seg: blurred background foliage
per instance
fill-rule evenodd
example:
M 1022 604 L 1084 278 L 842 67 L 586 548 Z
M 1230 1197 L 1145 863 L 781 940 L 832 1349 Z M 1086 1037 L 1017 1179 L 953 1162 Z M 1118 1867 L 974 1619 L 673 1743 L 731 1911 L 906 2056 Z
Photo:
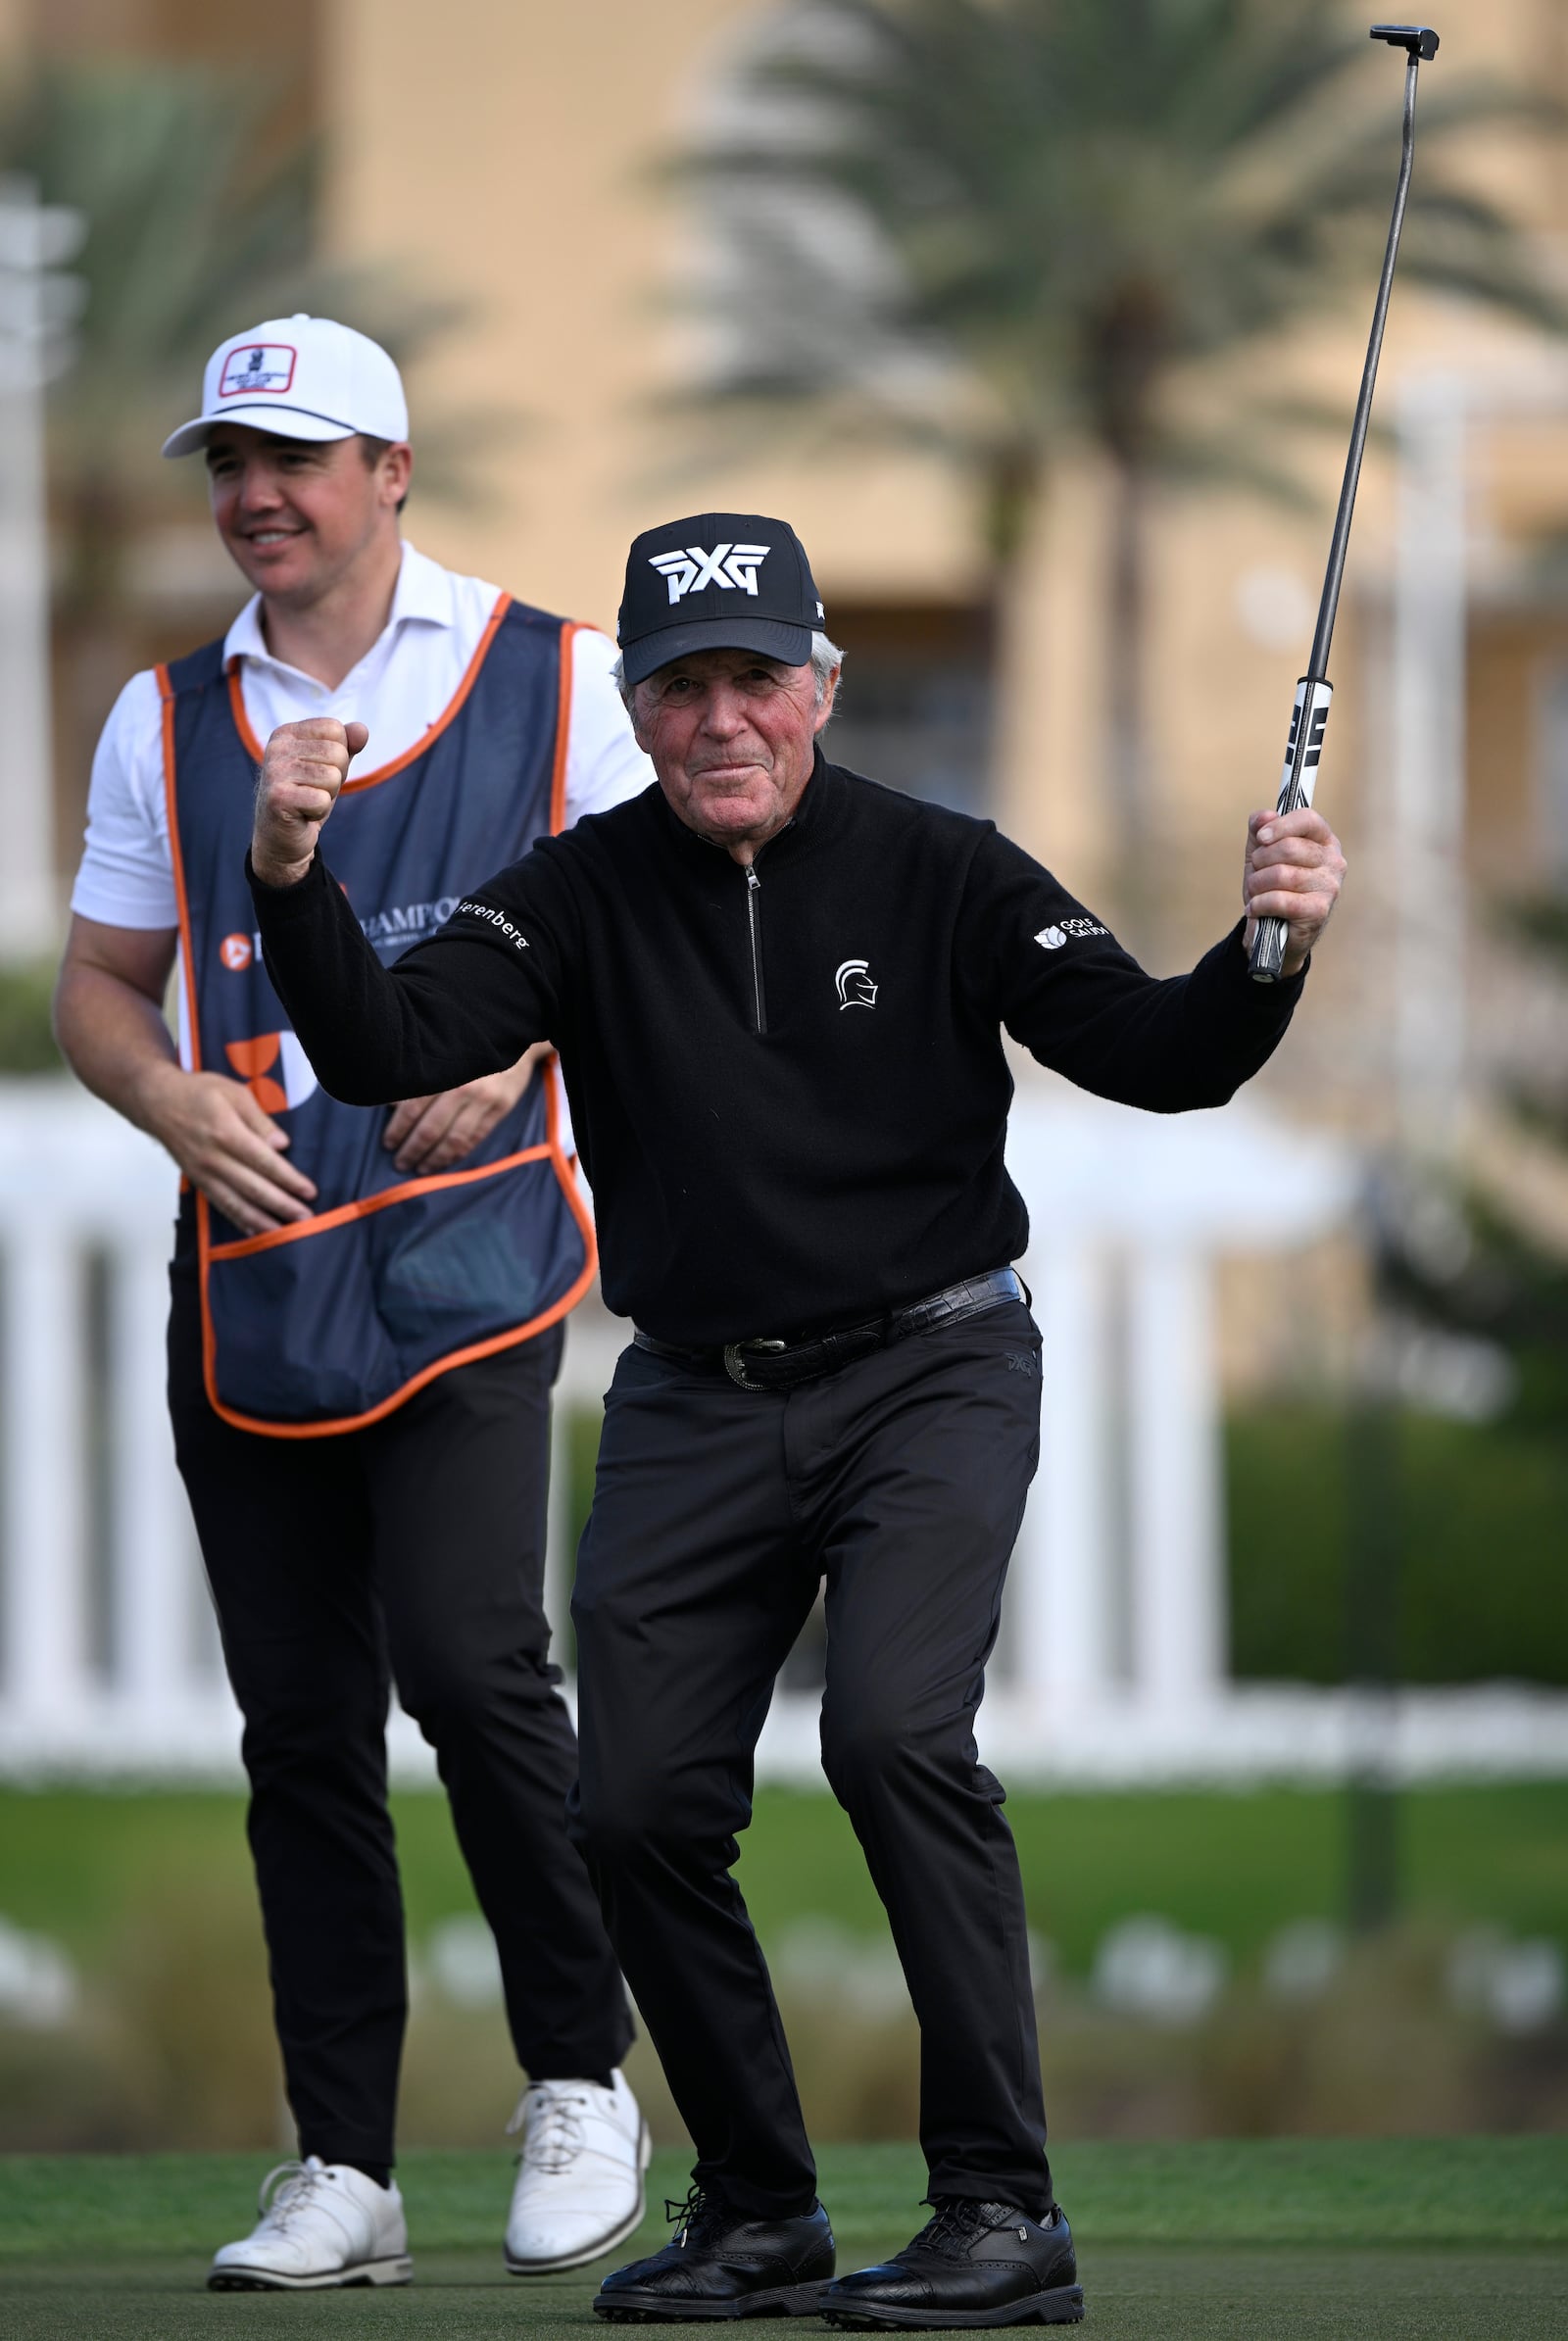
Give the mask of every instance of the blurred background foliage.
M 204 467 L 198 460 L 165 463 L 159 452 L 172 421 L 191 413 L 212 348 L 239 323 L 305 311 L 335 316 L 381 341 L 405 368 L 472 315 L 471 304 L 395 265 L 331 262 L 324 241 L 325 153 L 319 136 L 300 132 L 280 75 L 266 69 L 110 56 L 48 60 L 0 104 L 0 170 L 32 181 L 44 202 L 77 212 L 86 233 L 73 265 L 78 311 L 47 406 L 57 723 L 63 771 L 76 780 L 60 806 L 67 860 L 74 863 L 84 781 L 100 727 L 126 675 L 150 659 L 144 634 L 149 592 L 167 604 L 193 603 L 206 629 L 215 592 L 238 605 L 248 591 L 212 542 L 206 520 Z M 476 465 L 516 421 L 515 410 L 473 405 L 421 414 L 416 494 L 463 501 L 477 493 Z M 0 1069 L 32 1069 L 35 1035 L 0 1058 Z
M 77 210 L 87 231 L 74 269 L 82 294 L 74 356 L 54 388 L 49 413 L 58 596 L 68 621 L 114 609 L 127 590 L 125 558 L 132 531 L 200 480 L 200 465 L 178 466 L 168 480 L 157 454 L 172 412 L 185 412 L 207 357 L 239 313 L 275 314 L 311 268 L 319 171 L 315 146 L 266 136 L 278 93 L 264 74 L 119 61 L 48 65 L 13 101 L 0 133 L 7 168 L 31 177 L 45 202 Z
M 1559 1590 L 1568 1510 L 1568 1448 L 1560 1406 L 1541 1416 L 1522 1397 L 1500 1420 L 1477 1424 L 1404 1410 L 1396 1420 L 1396 1458 L 1398 1471 L 1396 1680 L 1410 1684 L 1454 1684 L 1498 1678 L 1568 1688 L 1568 1604 Z M 1239 1679 L 1342 1683 L 1357 1672 L 1348 1633 L 1347 1564 L 1352 1507 L 1359 1498 L 1348 1435 L 1353 1417 L 1342 1406 L 1283 1400 L 1231 1415 L 1226 1432 L 1232 1666 Z M 1544 1262 L 1524 1292 L 1568 1294 L 1561 1265 Z M 1568 1344 L 1559 1331 L 1556 1347 L 1541 1355 L 1542 1369 L 1555 1379 L 1568 1367 Z
M 174 416 L 189 412 L 212 348 L 242 319 L 319 310 L 374 335 L 404 366 L 467 314 L 463 304 L 373 268 L 331 267 L 322 252 L 323 153 L 319 140 L 291 131 L 276 77 L 262 70 L 118 60 L 54 62 L 13 96 L 0 126 L 0 164 L 32 179 L 44 201 L 77 210 L 87 230 L 73 269 L 82 288 L 74 356 L 50 394 L 49 425 L 59 614 L 70 624 L 119 608 L 132 585 L 125 564 L 136 531 L 177 500 L 202 508 L 201 463 L 164 464 L 158 452 Z
M 1397 1927 L 1357 1944 L 1343 1924 L 1338 1797 L 1315 1791 L 1013 1794 L 1006 1803 L 1023 1868 L 1054 2124 L 1071 2137 L 1415 2133 L 1568 2127 L 1568 2022 L 1557 1944 L 1568 1937 L 1568 1786 L 1549 1784 L 1420 1789 L 1408 1798 L 1404 1840 L 1406 1910 Z M 56 1946 L 74 1977 L 70 1993 L 26 2019 L 0 2015 L 0 2147 L 281 2146 L 286 2136 L 239 1798 L 229 1793 L 0 1789 L 0 1870 L 11 1927 Z M 813 2135 L 823 2140 L 913 2135 L 917 2070 L 913 2025 L 885 1923 L 846 1819 L 824 1793 L 762 1788 L 739 1872 L 779 1986 Z M 404 2083 L 402 2132 L 407 2145 L 496 2143 L 518 2085 L 500 2007 L 493 1951 L 475 1910 L 442 1798 L 407 1791 L 394 1799 L 412 1946 L 414 2012 Z M 661 2143 L 682 2134 L 645 2042 L 632 2061 Z M 18 1953 L 0 1935 L 0 1983 Z
M 57 966 L 52 958 L 44 963 L 0 966 L 0 1075 L 59 1074 L 65 1069 L 51 1033 L 50 1012 Z

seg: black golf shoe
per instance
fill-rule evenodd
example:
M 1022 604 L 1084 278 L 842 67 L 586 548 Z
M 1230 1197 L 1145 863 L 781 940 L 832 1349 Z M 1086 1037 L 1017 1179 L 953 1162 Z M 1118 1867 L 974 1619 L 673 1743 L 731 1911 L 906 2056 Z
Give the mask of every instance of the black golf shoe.
M 934 2217 L 915 2238 L 889 2262 L 850 2273 L 823 2288 L 819 2306 L 828 2324 L 850 2328 L 957 2328 L 1080 2321 L 1085 2312 L 1070 2230 L 1058 2207 L 1042 2222 L 1005 2204 L 947 2196 L 933 2197 Z
M 824 2285 L 835 2273 L 835 2245 L 827 2215 L 818 2202 L 807 2215 L 785 2219 L 750 2219 L 711 2194 L 695 2188 L 682 2205 L 666 2204 L 666 2215 L 678 2223 L 675 2237 L 661 2251 L 608 2275 L 592 2304 L 596 2315 L 613 2321 L 683 2321 L 817 2314 Z

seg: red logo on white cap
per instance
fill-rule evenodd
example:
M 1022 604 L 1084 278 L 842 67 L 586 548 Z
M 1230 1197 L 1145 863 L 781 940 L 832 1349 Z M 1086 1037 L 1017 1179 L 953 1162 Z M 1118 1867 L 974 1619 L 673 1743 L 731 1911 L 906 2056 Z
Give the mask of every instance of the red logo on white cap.
M 298 354 L 293 346 L 259 343 L 235 347 L 225 360 L 219 387 L 220 398 L 230 398 L 260 393 L 279 395 L 291 388 Z

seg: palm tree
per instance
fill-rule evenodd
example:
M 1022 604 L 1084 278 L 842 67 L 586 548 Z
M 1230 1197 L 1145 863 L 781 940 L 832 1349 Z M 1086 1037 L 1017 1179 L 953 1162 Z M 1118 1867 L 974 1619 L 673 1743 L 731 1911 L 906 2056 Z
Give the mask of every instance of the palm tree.
M 324 310 L 364 328 L 405 359 L 462 313 L 453 302 L 422 297 L 372 270 L 328 270 L 318 256 L 320 158 L 314 142 L 279 131 L 277 86 L 253 73 L 125 62 L 54 67 L 20 94 L 0 127 L 4 167 L 26 173 L 47 203 L 72 207 L 86 220 L 85 242 L 73 268 L 81 289 L 73 359 L 49 392 L 50 520 L 56 551 L 55 627 L 66 682 L 61 764 L 74 798 L 84 785 L 91 739 L 137 654 L 129 556 L 151 525 L 199 511 L 200 466 L 163 464 L 158 451 L 172 422 L 191 413 L 207 358 L 220 338 L 251 320 L 303 309 Z M 421 465 L 420 489 L 439 484 L 438 468 Z
M 1281 437 L 1321 416 L 1268 376 L 1284 338 L 1365 283 L 1381 256 L 1396 158 L 1397 85 L 1363 74 L 1368 43 L 1320 0 L 808 0 L 785 13 L 740 81 L 740 127 L 685 156 L 675 171 L 704 210 L 724 257 L 712 303 L 723 351 L 701 394 L 706 407 L 776 423 L 790 414 L 827 440 L 913 445 L 955 465 L 969 483 L 995 609 L 1003 617 L 1054 466 L 1074 449 L 1098 450 L 1113 479 L 1106 623 L 1108 777 L 1123 838 L 1144 839 L 1149 811 L 1144 680 L 1151 509 L 1161 490 L 1195 481 L 1299 499 L 1303 490 L 1279 459 Z M 1431 151 L 1481 121 L 1548 119 L 1542 104 L 1494 86 L 1441 87 L 1422 112 L 1423 152 L 1403 265 L 1406 274 L 1561 330 L 1568 317 L 1502 211 L 1433 169 Z
M 205 358 L 221 334 L 309 265 L 316 177 L 310 150 L 293 144 L 259 167 L 256 151 L 272 93 L 227 73 L 122 64 L 48 70 L 26 93 L 7 130 L 7 160 L 32 177 L 45 201 L 70 206 L 85 220 L 85 242 L 75 266 L 82 309 L 73 361 L 50 392 L 49 413 L 52 505 L 60 550 L 60 599 L 74 617 L 112 607 L 120 596 L 127 534 L 150 512 L 167 512 L 171 487 L 157 462 L 165 416 L 188 404 Z

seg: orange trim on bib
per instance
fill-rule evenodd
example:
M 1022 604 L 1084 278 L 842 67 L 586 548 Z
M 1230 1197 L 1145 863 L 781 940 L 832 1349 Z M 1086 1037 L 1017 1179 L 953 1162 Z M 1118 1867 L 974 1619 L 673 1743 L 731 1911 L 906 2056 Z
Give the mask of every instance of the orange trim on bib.
M 426 752 L 460 712 L 474 685 L 513 597 L 503 590 L 498 599 L 464 676 L 448 706 L 414 745 L 396 759 L 345 782 L 340 794 L 345 796 L 366 790 L 398 773 Z M 227 680 L 231 712 L 247 754 L 260 765 L 265 752 L 251 725 L 243 698 L 240 661 L 237 657 L 228 663 Z
M 167 820 L 180 939 L 181 973 L 185 996 L 187 1032 L 192 1071 L 202 1070 L 192 937 L 177 816 L 174 743 L 174 696 L 168 664 L 160 664 L 155 671 L 162 707 L 162 738 Z
M 202 1310 L 204 1381 L 209 1402 L 220 1418 L 232 1427 L 265 1437 L 300 1439 L 343 1435 L 369 1427 L 392 1413 L 434 1380 L 457 1367 L 491 1356 L 534 1337 L 569 1313 L 586 1293 L 597 1272 L 597 1248 L 591 1223 L 558 1145 L 551 1147 L 552 1159 L 585 1242 L 585 1263 L 575 1282 L 560 1299 L 526 1323 L 451 1353 L 426 1366 L 377 1405 L 355 1416 L 290 1424 L 252 1417 L 226 1405 L 218 1397 L 216 1384 L 216 1344 L 208 1296 L 209 1270 L 213 1252 L 210 1240 L 209 1208 L 206 1196 L 197 1191 L 197 1204 Z
M 322 1213 L 212 1247 L 214 1261 L 239 1258 L 327 1231 L 417 1195 L 489 1179 L 526 1162 L 548 1160 L 551 1149 L 547 1142 L 473 1169 L 431 1175 L 407 1181 L 368 1197 L 359 1198 Z

